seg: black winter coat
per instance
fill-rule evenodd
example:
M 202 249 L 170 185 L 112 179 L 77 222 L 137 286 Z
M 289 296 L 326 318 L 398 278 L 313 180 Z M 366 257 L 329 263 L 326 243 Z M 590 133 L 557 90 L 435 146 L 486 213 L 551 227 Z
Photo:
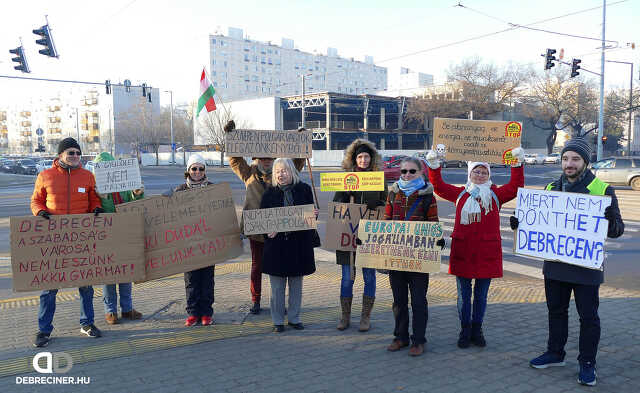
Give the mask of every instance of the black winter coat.
M 272 239 L 265 235 L 265 240 L 262 267 L 262 273 L 283 277 L 292 277 L 312 274 L 316 271 L 312 242 L 313 230 L 306 231 L 280 232 Z M 260 208 L 284 207 L 284 193 L 277 187 L 269 186 L 262 197 Z M 313 197 L 311 187 L 303 182 L 298 182 L 293 188 L 294 205 L 300 205 L 313 204 Z

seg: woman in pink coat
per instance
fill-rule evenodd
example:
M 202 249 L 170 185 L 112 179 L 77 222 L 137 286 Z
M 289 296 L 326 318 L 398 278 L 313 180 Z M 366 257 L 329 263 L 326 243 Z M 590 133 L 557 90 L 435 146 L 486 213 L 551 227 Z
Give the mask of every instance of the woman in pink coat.
M 456 204 L 455 222 L 452 234 L 449 273 L 457 277 L 458 298 L 457 303 L 461 327 L 458 343 L 459 348 L 467 348 L 472 343 L 481 347 L 487 345 L 481 329 L 487 301 L 487 295 L 491 279 L 503 276 L 499 210 L 502 205 L 516 197 L 518 187 L 524 187 L 524 172 L 521 164 L 524 160 L 524 151 L 520 148 L 515 148 L 512 153 L 519 161 L 511 167 L 511 179 L 507 185 L 497 186 L 490 181 L 490 164 L 483 162 L 468 162 L 468 182 L 460 187 L 445 183 L 441 177 L 440 159 L 436 153 L 432 151 L 427 155 L 429 170 L 429 181 L 433 184 L 435 193 L 442 198 Z M 472 290 L 474 295 L 473 314 L 471 300 Z M 472 289 L 473 278 L 475 283 Z

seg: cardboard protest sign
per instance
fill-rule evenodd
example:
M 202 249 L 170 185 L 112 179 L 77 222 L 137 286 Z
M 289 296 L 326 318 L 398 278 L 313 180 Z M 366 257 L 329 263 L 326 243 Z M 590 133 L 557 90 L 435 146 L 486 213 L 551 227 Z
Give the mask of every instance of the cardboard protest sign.
M 123 159 L 111 161 L 95 162 L 93 171 L 96 181 L 96 189 L 98 193 L 106 194 L 116 192 L 140 189 L 142 184 L 139 166 L 138 162 L 136 158 Z
M 380 171 L 376 172 L 352 172 L 330 173 L 320 173 L 320 181 L 321 191 L 383 191 L 385 186 L 384 172 Z
M 314 212 L 314 204 L 303 205 L 280 207 L 262 209 L 248 210 L 243 211 L 244 235 L 267 234 L 273 232 L 289 232 L 313 229 L 317 229 L 317 223 Z
M 510 154 L 512 150 L 521 144 L 522 125 L 517 122 L 451 119 L 445 118 L 434 118 L 433 139 L 434 150 L 440 145 L 446 146 L 446 160 L 479 161 L 509 165 L 518 161 Z
M 281 157 L 296 158 L 311 158 L 312 154 L 312 131 L 306 131 L 299 132 L 295 131 L 261 130 L 255 130 L 237 129 L 231 132 L 225 133 L 225 152 L 228 157 L 270 157 L 277 158 Z
M 567 263 L 593 269 L 600 269 L 604 260 L 604 245 L 608 229 L 608 222 L 604 217 L 604 211 L 611 203 L 611 198 L 607 196 L 595 196 L 587 194 L 539 190 L 519 188 L 516 203 L 515 216 L 520 220 L 514 243 L 515 253 L 522 255 Z
M 11 258 L 13 274 L 12 279 L 14 292 L 51 289 L 81 287 L 89 285 L 121 283 L 143 280 L 145 276 L 143 238 L 143 216 L 137 213 L 123 214 L 104 213 L 97 216 L 90 214 L 64 215 L 51 215 L 49 220 L 32 216 L 10 218 L 11 236 Z
M 328 216 L 327 220 L 324 245 L 327 250 L 356 251 L 356 244 L 355 240 L 357 236 L 359 225 L 361 219 L 376 220 L 382 219 L 384 215 L 384 207 L 379 207 L 374 211 L 367 209 L 366 205 L 358 204 L 329 202 L 328 207 Z
M 118 212 L 138 212 L 144 214 L 144 241 L 146 280 L 150 280 L 205 267 L 237 257 L 242 253 L 242 245 L 235 207 L 229 183 L 221 183 L 201 188 L 176 192 L 171 197 L 157 196 L 115 206 Z
M 357 247 L 355 262 L 357 266 L 382 269 L 429 273 L 440 272 L 441 248 L 435 244 L 442 236 L 443 230 L 440 222 L 422 221 L 361 220 L 359 225 L 358 236 L 363 243 Z

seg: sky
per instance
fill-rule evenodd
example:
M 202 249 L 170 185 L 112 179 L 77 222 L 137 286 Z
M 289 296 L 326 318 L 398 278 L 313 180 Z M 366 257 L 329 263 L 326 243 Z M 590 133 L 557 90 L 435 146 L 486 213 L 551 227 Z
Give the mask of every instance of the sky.
M 389 74 L 398 73 L 400 66 L 434 75 L 436 85 L 445 82 L 447 68 L 469 57 L 479 56 L 485 61 L 501 66 L 511 63 L 530 65 L 537 70 L 543 70 L 542 54 L 546 48 L 564 49 L 565 62 L 574 57 L 582 59 L 582 68 L 600 72 L 600 41 L 568 37 L 520 28 L 454 45 L 449 44 L 513 27 L 509 23 L 526 25 L 595 7 L 602 7 L 602 0 L 399 0 L 392 1 L 326 0 L 213 1 L 209 0 L 113 0 L 109 1 L 77 0 L 29 0 L 3 5 L 0 22 L 0 75 L 22 76 L 21 72 L 14 70 L 8 50 L 17 47 L 22 37 L 31 71 L 29 77 L 103 82 L 109 78 L 114 84 L 129 78 L 135 85 L 144 82 L 163 91 L 173 91 L 174 104 L 185 103 L 198 97 L 200 72 L 209 62 L 208 36 L 218 31 L 226 35 L 229 26 L 241 28 L 250 39 L 280 43 L 282 37 L 291 38 L 301 51 L 326 53 L 327 47 L 337 48 L 339 56 L 361 60 L 367 55 L 373 56 L 376 64 L 389 68 Z M 617 41 L 608 44 L 619 48 L 607 50 L 607 59 L 634 63 L 634 84 L 640 87 L 640 29 L 637 25 L 640 15 L 640 0 L 608 1 L 606 16 L 606 39 Z M 602 28 L 602 8 L 531 25 L 539 29 L 600 39 Z M 67 87 L 56 83 L 0 79 L 0 106 Z M 60 59 L 53 59 L 39 54 L 32 30 L 45 24 L 47 14 Z M 628 87 L 630 66 L 610 63 L 606 65 L 605 83 L 608 88 Z M 161 93 L 161 105 L 169 105 L 169 93 Z M 626 45 L 632 41 L 638 46 L 634 51 Z

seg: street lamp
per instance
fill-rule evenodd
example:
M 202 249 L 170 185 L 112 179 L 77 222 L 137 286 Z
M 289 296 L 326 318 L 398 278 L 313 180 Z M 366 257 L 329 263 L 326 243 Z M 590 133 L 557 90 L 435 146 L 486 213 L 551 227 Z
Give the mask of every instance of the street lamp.
M 627 155 L 631 156 L 631 146 L 632 128 L 632 124 L 633 98 L 633 62 L 624 62 L 620 61 L 606 60 L 606 62 L 617 63 L 622 64 L 626 64 L 630 65 L 630 78 L 629 101 L 629 112 L 628 127 L 627 150 Z
M 175 165 L 175 145 L 174 141 L 173 120 L 173 97 L 172 92 L 173 91 L 169 90 L 167 91 L 163 91 L 170 93 L 170 128 L 171 150 L 171 161 L 170 163 Z

